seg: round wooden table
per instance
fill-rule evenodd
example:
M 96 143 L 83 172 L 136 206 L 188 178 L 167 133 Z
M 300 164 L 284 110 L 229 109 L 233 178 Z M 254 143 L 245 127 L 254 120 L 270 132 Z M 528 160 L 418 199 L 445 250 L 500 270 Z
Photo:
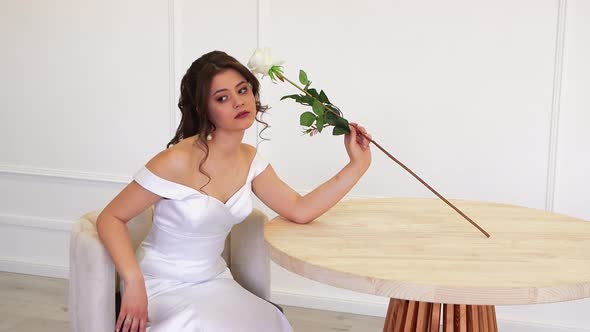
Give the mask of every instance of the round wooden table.
M 385 198 L 342 201 L 320 217 L 308 224 L 296 224 L 278 216 L 265 225 L 265 238 L 273 261 L 297 274 L 329 285 L 390 298 L 384 331 L 438 331 L 442 316 L 444 331 L 498 331 L 494 305 L 532 304 L 565 301 L 590 297 L 590 222 L 542 210 L 496 203 L 458 200 L 450 201 L 489 233 L 491 237 L 487 238 L 441 200 L 434 198 Z

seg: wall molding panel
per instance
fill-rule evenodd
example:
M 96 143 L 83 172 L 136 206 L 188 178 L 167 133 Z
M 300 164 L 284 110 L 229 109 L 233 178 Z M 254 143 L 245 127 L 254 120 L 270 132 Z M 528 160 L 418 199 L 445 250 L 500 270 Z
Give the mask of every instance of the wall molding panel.
M 564 92 L 564 88 L 562 81 L 564 74 L 564 59 L 566 32 L 566 26 L 567 0 L 558 0 L 558 8 L 556 32 L 555 58 L 554 69 L 553 90 L 551 110 L 550 133 L 548 159 L 546 199 L 545 209 L 548 211 L 554 211 L 555 190 L 558 152 L 559 124 L 560 113 L 562 106 L 562 96 Z
M 73 224 L 73 221 L 47 218 L 43 218 L 30 216 L 24 216 L 4 214 L 0 214 L 0 225 L 28 228 L 31 228 L 41 230 L 54 231 L 65 232 L 69 233 Z
M 172 138 L 176 132 L 176 125 L 177 121 L 176 116 L 176 57 L 177 52 L 176 51 L 176 8 L 174 0 L 168 0 L 168 71 L 169 69 L 168 78 L 169 80 L 168 95 L 170 106 L 170 137 Z
M 53 178 L 61 178 L 78 180 L 110 183 L 123 184 L 127 183 L 131 180 L 131 176 L 126 176 L 113 174 L 99 173 L 74 170 L 57 169 L 36 167 L 24 166 L 16 165 L 0 164 L 0 173 L 14 175 L 26 175 Z

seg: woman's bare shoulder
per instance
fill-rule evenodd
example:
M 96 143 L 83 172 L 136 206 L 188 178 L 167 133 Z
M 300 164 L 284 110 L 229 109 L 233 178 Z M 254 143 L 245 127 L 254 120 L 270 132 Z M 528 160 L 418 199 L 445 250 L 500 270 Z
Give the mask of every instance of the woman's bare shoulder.
M 155 174 L 163 178 L 173 181 L 178 182 L 185 178 L 187 174 L 190 174 L 196 156 L 198 157 L 200 149 L 191 144 L 187 141 L 182 141 L 162 151 L 161 151 L 148 161 L 146 167 Z
M 256 148 L 255 147 L 251 145 L 246 143 L 242 143 L 241 146 L 248 159 L 248 160 L 252 160 L 256 154 L 257 152 Z

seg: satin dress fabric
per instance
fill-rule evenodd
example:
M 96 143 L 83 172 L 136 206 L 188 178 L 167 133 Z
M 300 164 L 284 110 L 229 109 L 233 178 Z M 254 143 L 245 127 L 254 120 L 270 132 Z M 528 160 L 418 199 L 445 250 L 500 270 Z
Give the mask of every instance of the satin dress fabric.
M 167 332 L 172 331 L 205 332 L 236 331 L 249 332 L 293 332 L 292 328 L 285 316 L 273 305 L 246 290 L 235 281 L 222 256 L 225 240 L 234 225 L 244 220 L 253 210 L 251 181 L 267 167 L 268 162 L 256 153 L 249 170 L 245 184 L 225 203 L 192 188 L 160 177 L 143 165 L 132 178 L 144 188 L 162 197 L 154 206 L 153 227 L 135 252 L 143 274 L 148 298 L 148 332 Z M 123 295 L 125 286 L 121 281 L 121 291 Z

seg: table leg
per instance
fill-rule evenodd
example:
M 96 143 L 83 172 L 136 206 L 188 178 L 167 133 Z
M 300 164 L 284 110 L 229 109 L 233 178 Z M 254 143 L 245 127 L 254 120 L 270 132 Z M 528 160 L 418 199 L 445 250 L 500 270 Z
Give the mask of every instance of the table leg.
M 465 305 L 443 304 L 394 299 L 390 300 L 383 331 L 386 332 L 439 332 L 441 321 L 441 310 L 442 308 L 443 332 L 498 332 L 495 310 L 495 306 Z
M 385 322 L 384 331 L 393 331 L 393 327 L 394 321 L 393 316 L 395 308 L 395 305 L 398 300 L 391 298 L 389 302 L 388 310 L 386 315 Z

